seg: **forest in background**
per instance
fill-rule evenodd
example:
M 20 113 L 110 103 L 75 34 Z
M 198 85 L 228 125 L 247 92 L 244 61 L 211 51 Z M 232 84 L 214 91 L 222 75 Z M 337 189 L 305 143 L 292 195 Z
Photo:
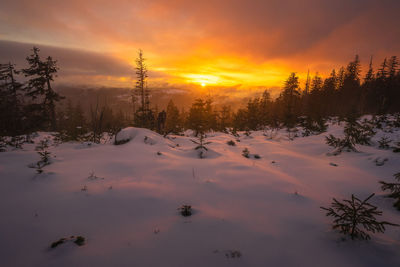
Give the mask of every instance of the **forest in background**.
M 393 114 L 400 112 L 400 80 L 399 61 L 396 55 L 384 60 L 377 70 L 373 69 L 372 56 L 366 75 L 361 77 L 361 65 L 358 55 L 344 67 L 332 71 L 330 75 L 324 79 L 318 73 L 308 76 L 304 85 L 300 84 L 298 76 L 294 73 L 290 74 L 277 98 L 272 98 L 268 89 L 259 97 L 251 98 L 239 108 L 235 108 L 228 104 L 216 104 L 212 96 L 194 99 L 189 108 L 177 107 L 175 95 L 167 96 L 160 94 L 164 102 L 161 106 L 167 104 L 165 110 L 158 107 L 156 92 L 151 92 L 147 86 L 147 67 L 142 51 L 139 51 L 136 63 L 136 73 L 137 81 L 133 90 L 122 90 L 120 95 L 103 93 L 87 90 L 75 91 L 74 97 L 66 90 L 57 90 L 52 86 L 58 70 L 56 60 L 49 56 L 42 59 L 39 48 L 33 47 L 31 56 L 26 57 L 28 68 L 18 69 L 11 63 L 0 64 L 0 135 L 14 137 L 38 131 L 55 131 L 63 141 L 78 140 L 91 140 L 97 143 L 104 132 L 113 135 L 126 126 L 133 126 L 151 129 L 165 135 L 170 133 L 179 134 L 188 129 L 194 130 L 195 134 L 203 133 L 211 130 L 216 131 L 259 130 L 267 127 L 292 129 L 297 126 L 305 127 L 311 133 L 325 132 L 327 119 L 334 116 L 342 120 L 368 114 L 374 115 Z M 180 96 L 182 101 L 186 96 Z

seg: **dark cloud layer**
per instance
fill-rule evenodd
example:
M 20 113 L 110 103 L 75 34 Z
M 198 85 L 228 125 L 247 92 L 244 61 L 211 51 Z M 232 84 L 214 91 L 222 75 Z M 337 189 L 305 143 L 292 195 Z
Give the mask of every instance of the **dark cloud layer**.
M 400 53 L 400 17 L 398 13 L 400 9 L 400 0 L 303 0 L 205 0 L 201 1 L 193 0 L 121 0 L 117 1 L 95 0 L 82 1 L 74 0 L 65 1 L 51 0 L 25 1 L 21 0 L 3 0 L 0 9 L 0 39 L 49 44 L 61 47 L 71 47 L 104 53 L 99 54 L 69 50 L 58 50 L 60 63 L 66 64 L 68 73 L 89 71 L 101 75 L 128 75 L 127 64 L 113 59 L 110 55 L 120 52 L 129 54 L 140 46 L 154 58 L 164 58 L 157 61 L 171 68 L 182 68 L 182 58 L 194 58 L 198 61 L 207 61 L 220 56 L 245 58 L 256 64 L 275 61 L 283 62 L 288 69 L 304 71 L 305 65 L 323 68 L 333 64 L 344 64 L 357 53 L 366 59 L 372 54 L 379 58 Z M 74 62 L 82 62 L 78 67 Z
M 42 45 L 5 41 L 0 41 L 0 60 L 3 62 L 12 62 L 20 68 L 26 67 L 26 57 L 31 54 L 33 46 L 36 46 L 40 48 L 40 54 L 43 58 L 50 56 L 57 60 L 62 75 L 76 75 L 80 74 L 91 75 L 113 75 L 127 76 L 131 75 L 133 71 L 131 66 L 112 57 L 104 54 L 87 51 Z

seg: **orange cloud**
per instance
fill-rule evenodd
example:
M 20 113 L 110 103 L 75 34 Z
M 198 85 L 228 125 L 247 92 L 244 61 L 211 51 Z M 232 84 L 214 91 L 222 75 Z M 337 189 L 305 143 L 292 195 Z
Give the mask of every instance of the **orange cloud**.
M 87 74 L 87 64 L 76 58 L 75 71 L 83 70 L 72 75 L 70 69 L 62 79 L 77 82 L 87 81 L 118 86 L 131 86 L 134 78 L 132 68 L 138 47 L 142 48 L 148 60 L 153 85 L 193 86 L 250 87 L 278 87 L 292 70 L 304 76 L 308 69 L 324 74 L 346 63 L 357 53 L 367 59 L 372 53 L 379 59 L 399 52 L 400 31 L 398 26 L 400 19 L 396 12 L 400 9 L 400 2 L 393 0 L 343 0 L 331 1 L 309 0 L 302 1 L 292 0 L 210 0 L 198 1 L 182 0 L 114 1 L 96 0 L 80 1 L 76 0 L 64 1 L 45 0 L 39 1 L 4 0 L 0 12 L 0 39 L 70 48 L 96 53 L 101 58 L 109 58 L 102 64 L 118 64 L 118 72 L 103 73 L 109 68 L 96 64 L 92 66 L 94 75 Z M 53 54 L 63 65 L 63 54 Z

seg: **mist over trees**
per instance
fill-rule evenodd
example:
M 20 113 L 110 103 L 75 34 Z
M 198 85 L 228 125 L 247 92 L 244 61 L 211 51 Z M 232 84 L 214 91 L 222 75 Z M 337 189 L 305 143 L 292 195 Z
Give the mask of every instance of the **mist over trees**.
M 136 81 L 135 87 L 125 96 L 126 104 L 124 108 L 112 106 L 107 97 L 85 101 L 85 99 L 73 102 L 69 98 L 65 98 L 52 87 L 58 70 L 57 61 L 49 56 L 42 60 L 39 48 L 33 47 L 31 55 L 27 57 L 27 67 L 20 70 L 11 63 L 0 64 L 0 124 L 2 136 L 15 136 L 41 130 L 58 132 L 61 139 L 65 141 L 88 139 L 98 143 L 103 133 L 114 134 L 124 127 L 129 126 L 148 128 L 165 135 L 170 133 L 179 134 L 186 129 L 192 129 L 195 135 L 201 135 L 211 130 L 215 131 L 260 130 L 267 126 L 271 128 L 287 128 L 289 132 L 298 125 L 307 129 L 306 134 L 323 132 L 326 128 L 326 119 L 334 116 L 341 119 L 358 117 L 365 114 L 380 115 L 400 112 L 400 82 L 399 61 L 396 55 L 386 59 L 380 64 L 378 69 L 374 70 L 372 56 L 365 76 L 361 76 L 361 65 L 358 55 L 346 66 L 333 71 L 324 79 L 317 72 L 314 76 L 308 75 L 304 85 L 299 82 L 299 77 L 294 72 L 289 75 L 278 97 L 273 99 L 267 90 L 260 96 L 249 99 L 244 107 L 235 109 L 228 105 L 217 105 L 212 97 L 197 99 L 193 102 L 189 109 L 185 110 L 176 105 L 172 94 L 165 111 L 159 110 L 157 104 L 152 103 L 152 94 L 147 85 L 148 71 L 143 52 L 139 50 L 135 67 Z

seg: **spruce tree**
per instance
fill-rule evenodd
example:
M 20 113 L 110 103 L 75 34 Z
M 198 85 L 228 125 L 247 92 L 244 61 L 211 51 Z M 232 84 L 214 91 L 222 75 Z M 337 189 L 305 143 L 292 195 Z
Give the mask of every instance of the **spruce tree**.
M 2 130 L 0 133 L 0 135 L 9 135 L 14 136 L 22 133 L 22 119 L 23 115 L 22 112 L 23 94 L 22 96 L 23 88 L 23 84 L 17 81 L 16 76 L 21 72 L 15 69 L 15 65 L 10 63 L 6 64 L 0 64 L 0 99 L 2 104 L 0 108 L 0 125 Z
M 340 109 L 341 115 L 346 116 L 358 114 L 360 108 L 359 103 L 360 93 L 361 95 L 360 79 L 361 67 L 358 55 L 356 55 L 354 60 L 349 63 L 346 68 L 344 75 L 343 84 L 340 90 Z
M 342 203 L 334 198 L 330 208 L 320 207 L 322 209 L 327 211 L 326 216 L 331 216 L 334 218 L 333 223 L 333 229 L 338 229 L 342 234 L 350 236 L 352 240 L 355 239 L 369 240 L 370 236 L 367 232 L 377 233 L 384 233 L 386 225 L 397 226 L 398 225 L 384 221 L 378 221 L 375 216 L 381 216 L 382 212 L 377 209 L 377 207 L 368 202 L 375 194 L 372 194 L 363 201 L 353 195 L 352 195 L 350 200 L 344 199 Z
M 291 73 L 289 77 L 285 82 L 284 88 L 278 100 L 282 105 L 282 120 L 285 125 L 289 128 L 294 127 L 297 121 L 297 117 L 299 116 L 299 104 L 300 96 L 298 75 L 297 77 L 295 73 Z
M 49 122 L 51 131 L 55 131 L 57 127 L 56 124 L 56 113 L 55 108 L 57 102 L 64 98 L 52 89 L 52 83 L 59 68 L 57 66 L 57 61 L 53 60 L 50 56 L 43 60 L 39 56 L 40 49 L 34 46 L 32 50 L 32 55 L 28 56 L 26 59 L 30 67 L 22 70 L 25 76 L 29 78 L 26 88 L 27 92 L 26 94 L 34 100 L 39 101 L 39 105 L 32 105 L 33 109 L 39 108 L 39 111 L 43 117 L 44 123 Z
M 136 79 L 137 77 L 135 88 L 135 96 L 139 99 L 140 103 L 139 109 L 135 111 L 134 121 L 136 126 L 145 128 L 154 129 L 155 127 L 155 117 L 153 112 L 150 108 L 150 104 L 149 95 L 150 92 L 147 86 L 148 70 L 145 62 L 146 60 L 143 55 L 142 50 L 139 50 L 137 59 L 136 60 Z
M 400 172 L 395 174 L 394 175 L 395 179 L 397 182 L 392 183 L 388 183 L 380 180 L 381 188 L 384 191 L 388 191 L 391 193 L 387 196 L 395 199 L 394 207 L 396 207 L 399 211 L 400 209 Z
M 227 128 L 232 126 L 232 116 L 231 107 L 226 105 L 223 105 L 219 113 L 218 120 L 218 130 L 227 133 Z
M 165 127 L 165 135 L 169 134 L 170 133 L 178 134 L 181 132 L 182 128 L 180 114 L 179 109 L 177 108 L 172 100 L 170 100 L 167 106 L 166 116 Z
M 204 100 L 200 99 L 196 99 L 194 103 L 192 105 L 189 111 L 186 124 L 187 124 L 187 128 L 194 130 L 195 137 L 196 136 L 203 134 L 209 130 L 208 125 L 209 127 L 208 117 L 207 119 L 206 103 Z

